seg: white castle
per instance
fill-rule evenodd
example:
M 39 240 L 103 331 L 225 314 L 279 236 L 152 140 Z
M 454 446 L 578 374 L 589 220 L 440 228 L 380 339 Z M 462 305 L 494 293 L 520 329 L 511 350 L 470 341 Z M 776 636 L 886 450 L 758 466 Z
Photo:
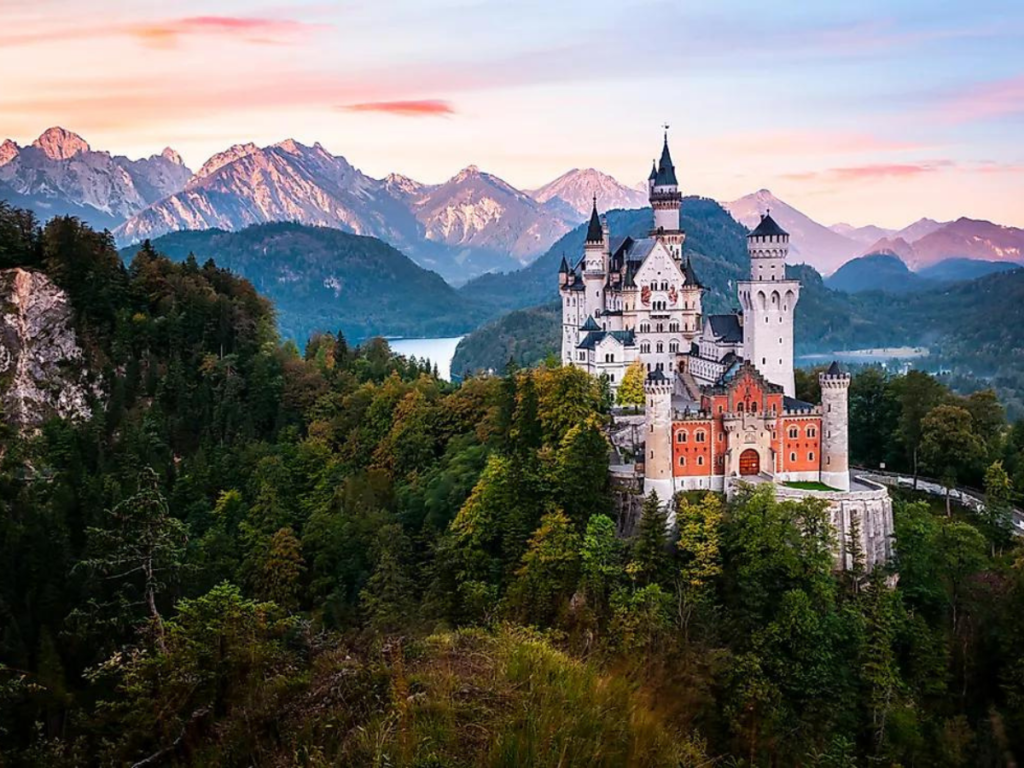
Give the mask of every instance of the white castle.
M 800 283 L 785 276 L 790 236 L 766 213 L 747 238 L 752 274 L 737 286 L 742 314 L 702 315 L 702 286 L 684 251 L 685 234 L 680 227 L 681 196 L 666 137 L 659 163 L 652 169 L 648 183 L 655 224 L 648 237 L 613 239 L 594 202 L 582 257 L 573 268 L 563 259 L 558 277 L 562 307 L 562 362 L 608 378 L 613 390 L 620 385 L 628 367 L 638 361 L 646 371 L 643 464 L 645 494 L 655 490 L 662 500 L 672 500 L 678 491 L 704 489 L 732 493 L 738 482 L 773 482 L 780 497 L 818 496 L 829 501 L 839 544 L 837 556 L 841 565 L 847 564 L 846 545 L 856 523 L 869 567 L 891 555 L 892 505 L 885 487 L 851 476 L 848 463 L 848 392 L 850 377 L 835 363 L 819 377 L 823 402 L 816 405 L 795 399 L 793 347 L 794 314 L 800 295 Z

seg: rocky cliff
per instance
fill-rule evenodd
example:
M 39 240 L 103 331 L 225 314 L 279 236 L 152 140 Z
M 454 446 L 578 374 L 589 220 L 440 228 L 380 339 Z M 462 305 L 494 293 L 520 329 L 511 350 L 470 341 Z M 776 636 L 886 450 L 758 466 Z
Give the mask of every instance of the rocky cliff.
M 86 418 L 90 415 L 90 389 L 84 354 L 72 326 L 72 311 L 66 294 L 44 275 L 20 269 L 0 270 L 0 414 L 5 421 L 18 427 L 32 428 L 55 416 L 69 419 Z

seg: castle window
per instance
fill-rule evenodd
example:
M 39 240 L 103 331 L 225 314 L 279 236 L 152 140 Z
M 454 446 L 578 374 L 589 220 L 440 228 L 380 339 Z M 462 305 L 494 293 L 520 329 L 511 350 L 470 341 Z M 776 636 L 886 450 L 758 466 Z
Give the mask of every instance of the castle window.
M 669 343 L 669 352 L 673 353 L 677 353 L 679 350 L 679 345 L 677 341 L 673 341 Z
M 813 451 L 809 452 L 808 453 L 808 461 L 814 461 L 815 456 Z
M 813 426 L 809 426 L 807 429 L 807 437 L 812 438 L 816 437 L 816 430 Z
M 705 438 L 706 436 L 704 430 L 698 430 L 695 434 L 695 442 L 701 443 L 705 442 Z
M 737 404 L 737 412 L 742 413 L 744 412 L 744 405 L 742 402 L 738 403 Z
M 697 458 L 697 462 L 698 466 L 703 466 L 704 464 L 704 457 L 702 456 L 698 456 Z
M 679 464 L 681 467 L 686 465 L 686 460 L 684 456 L 680 456 L 679 459 Z
M 799 431 L 797 427 L 794 426 L 789 428 L 788 433 L 789 438 L 797 438 L 799 435 Z
M 792 462 L 796 462 L 796 454 L 795 452 L 791 452 L 790 457 L 790 461 Z
M 656 345 L 656 350 L 659 354 L 664 352 L 664 346 L 663 342 L 659 341 Z

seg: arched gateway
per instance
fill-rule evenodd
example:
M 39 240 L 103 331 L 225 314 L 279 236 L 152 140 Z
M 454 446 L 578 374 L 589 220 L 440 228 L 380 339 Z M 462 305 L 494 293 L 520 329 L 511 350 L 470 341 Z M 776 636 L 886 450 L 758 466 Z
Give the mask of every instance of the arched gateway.
M 741 476 L 757 475 L 760 471 L 760 458 L 758 452 L 753 449 L 747 449 L 741 453 L 739 461 L 739 470 Z

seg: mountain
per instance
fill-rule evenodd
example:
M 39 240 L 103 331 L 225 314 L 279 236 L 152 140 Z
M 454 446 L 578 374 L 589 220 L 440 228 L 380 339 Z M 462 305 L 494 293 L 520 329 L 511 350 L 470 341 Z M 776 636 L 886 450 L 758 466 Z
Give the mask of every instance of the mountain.
M 850 260 L 824 281 L 828 289 L 850 293 L 856 293 L 873 290 L 880 290 L 892 294 L 900 294 L 920 290 L 933 285 L 932 281 L 910 271 L 902 260 L 896 254 L 878 252 Z
M 887 229 L 872 225 L 857 227 L 844 223 L 838 223 L 829 227 L 830 230 L 842 236 L 865 244 L 869 244 L 894 234 L 895 230 Z
M 960 218 L 922 237 L 913 243 L 913 258 L 907 263 L 912 269 L 919 270 L 952 258 L 964 258 L 987 261 L 1011 262 L 1017 264 L 1024 263 L 1024 229 L 998 225 L 988 221 Z
M 97 228 L 113 227 L 152 203 L 182 189 L 192 173 L 174 150 L 167 148 L 162 153 L 138 161 L 93 150 L 83 138 L 62 128 L 47 129 L 29 147 L 22 147 L 8 139 L 0 147 L 0 197 L 12 204 L 32 210 L 42 219 L 65 214 L 76 215 Z
M 291 221 L 376 237 L 404 251 L 419 264 L 457 283 L 493 269 L 507 269 L 528 261 L 546 249 L 571 224 L 496 177 L 471 166 L 441 185 L 425 185 L 394 173 L 382 181 L 366 176 L 343 157 L 330 154 L 318 143 L 310 147 L 291 139 L 271 146 L 237 145 L 209 159 L 181 191 L 135 215 L 115 232 L 120 243 L 129 244 L 179 230 L 218 228 L 232 232 L 260 222 Z
M 909 243 L 913 243 L 925 236 L 945 226 L 949 222 L 940 222 L 927 218 L 922 218 L 902 229 L 890 234 L 894 236 L 902 239 Z
M 1002 262 L 978 260 L 963 258 L 953 258 L 942 261 L 919 271 L 920 276 L 938 283 L 949 283 L 973 280 L 994 273 L 1011 271 L 1018 268 L 1017 264 Z
M 483 172 L 475 166 L 469 166 L 441 185 L 429 189 L 413 198 L 412 209 L 417 219 L 423 226 L 428 240 L 456 248 L 492 251 L 509 254 L 522 263 L 529 263 L 576 223 L 556 214 L 528 195 L 518 190 L 494 175 Z
M 790 235 L 790 261 L 807 263 L 823 274 L 830 274 L 851 258 L 862 253 L 863 247 L 861 243 L 825 227 L 775 196 L 767 188 L 722 205 L 736 220 L 748 228 L 753 228 L 759 222 L 761 214 L 770 209 L 773 217 Z
M 281 334 L 303 343 L 313 331 L 342 331 L 353 342 L 375 335 L 408 336 L 449 336 L 464 333 L 487 319 L 488 313 L 459 294 L 438 275 L 420 267 L 396 249 L 379 240 L 324 227 L 311 227 L 293 223 L 273 223 L 252 226 L 237 232 L 216 230 L 174 232 L 152 241 L 153 249 L 176 261 L 185 261 L 192 253 L 200 264 L 211 258 L 219 265 L 245 278 L 276 303 Z M 129 247 L 121 250 L 122 258 L 129 262 L 139 249 Z
M 595 195 L 598 205 L 601 210 L 645 208 L 649 205 L 649 196 L 645 184 L 643 190 L 623 185 L 612 177 L 592 168 L 586 169 L 573 169 L 539 188 L 527 191 L 537 202 L 546 203 L 551 200 L 560 200 L 585 219 L 590 213 Z
M 865 256 L 882 254 L 892 256 L 899 260 L 905 265 L 913 263 L 916 257 L 916 253 L 913 245 L 901 237 L 894 236 L 882 238 L 868 247 L 864 254 Z

